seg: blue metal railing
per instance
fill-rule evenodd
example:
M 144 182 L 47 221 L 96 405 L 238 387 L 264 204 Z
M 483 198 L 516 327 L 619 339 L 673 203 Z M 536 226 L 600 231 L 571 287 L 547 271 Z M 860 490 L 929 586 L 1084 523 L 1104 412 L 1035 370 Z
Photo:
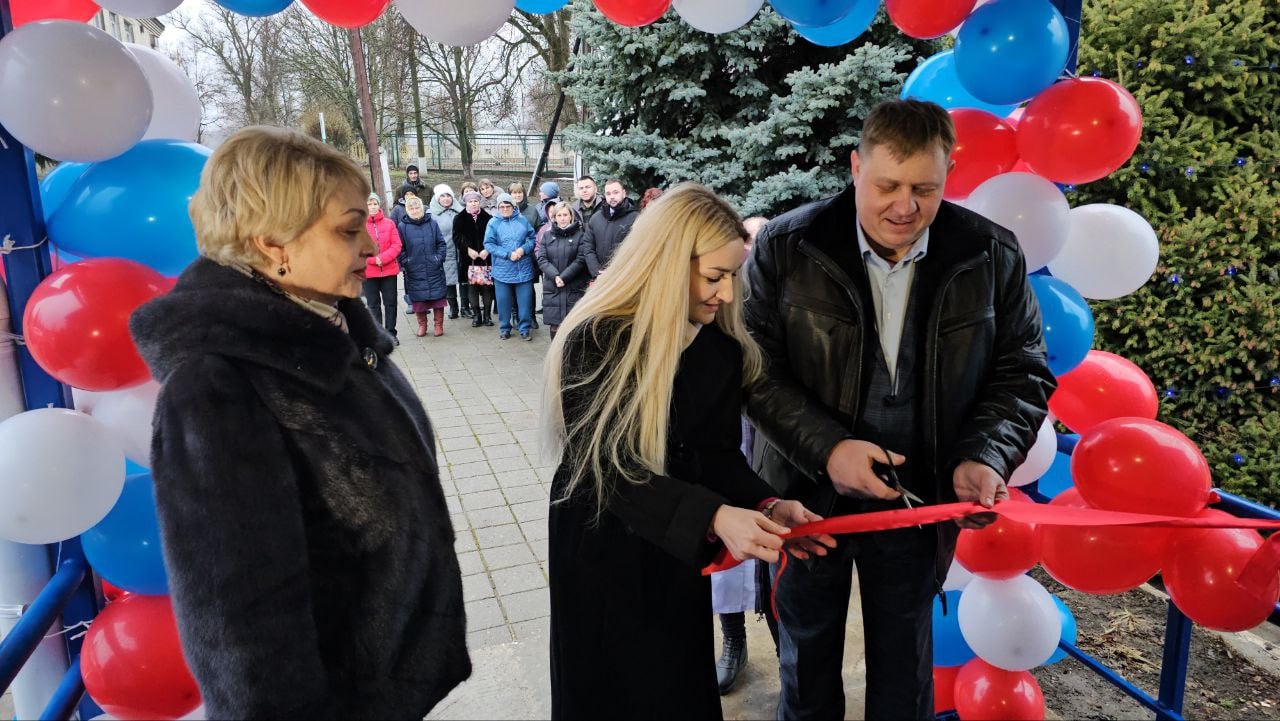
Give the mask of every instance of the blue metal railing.
M 81 557 L 66 560 L 30 606 L 25 609 L 19 621 L 0 645 L 0 689 L 7 689 L 16 677 L 21 667 L 34 652 L 50 628 L 61 614 L 84 579 L 89 567 Z

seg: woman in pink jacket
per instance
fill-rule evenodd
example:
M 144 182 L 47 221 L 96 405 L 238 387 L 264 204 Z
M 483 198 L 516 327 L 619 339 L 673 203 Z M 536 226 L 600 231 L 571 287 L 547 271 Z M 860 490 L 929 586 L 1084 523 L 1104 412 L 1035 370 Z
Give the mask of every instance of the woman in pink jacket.
M 367 231 L 377 247 L 377 254 L 368 258 L 363 290 L 366 303 L 374 319 L 386 329 L 394 338 L 397 334 L 396 325 L 398 311 L 398 299 L 397 281 L 400 268 L 397 259 L 402 249 L 402 243 L 395 225 L 383 212 L 379 196 L 375 193 L 369 196 L 367 203 L 369 213 L 366 221 Z M 395 341 L 399 346 L 398 337 Z

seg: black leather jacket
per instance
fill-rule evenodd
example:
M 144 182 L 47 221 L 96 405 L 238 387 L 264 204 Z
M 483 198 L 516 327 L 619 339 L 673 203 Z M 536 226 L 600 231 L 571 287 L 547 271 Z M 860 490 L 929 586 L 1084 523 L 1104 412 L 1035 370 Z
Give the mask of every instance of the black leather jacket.
M 746 323 L 767 356 L 766 377 L 749 391 L 748 412 L 764 443 L 756 442 L 756 467 L 765 480 L 789 497 L 804 500 L 816 513 L 829 513 L 835 501 L 832 483 L 826 472 L 827 457 L 838 442 L 851 437 L 865 389 L 864 366 L 866 340 L 875 338 L 869 282 L 856 239 L 854 186 L 839 195 L 804 206 L 776 219 L 759 232 L 748 268 L 750 292 L 745 304 Z M 1007 479 L 1025 457 L 1047 413 L 1047 399 L 1057 385 L 1047 366 L 1038 305 L 1027 280 L 1025 260 L 1011 232 L 959 206 L 944 202 L 930 230 L 929 252 L 914 272 L 919 294 L 912 300 L 928 307 L 923 335 L 917 454 L 913 466 L 934 481 L 921 495 L 931 502 L 953 502 L 952 471 L 961 460 L 979 460 Z

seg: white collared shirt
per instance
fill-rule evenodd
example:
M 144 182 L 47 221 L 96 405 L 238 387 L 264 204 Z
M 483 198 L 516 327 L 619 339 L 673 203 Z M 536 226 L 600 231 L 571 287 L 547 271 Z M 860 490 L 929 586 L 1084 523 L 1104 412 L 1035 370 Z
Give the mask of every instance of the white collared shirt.
M 905 317 L 916 265 L 927 253 L 929 234 L 928 228 L 900 261 L 892 265 L 873 251 L 868 243 L 860 223 L 855 216 L 855 224 L 858 242 L 870 282 L 874 311 L 881 348 L 891 379 L 896 381 L 897 361 Z

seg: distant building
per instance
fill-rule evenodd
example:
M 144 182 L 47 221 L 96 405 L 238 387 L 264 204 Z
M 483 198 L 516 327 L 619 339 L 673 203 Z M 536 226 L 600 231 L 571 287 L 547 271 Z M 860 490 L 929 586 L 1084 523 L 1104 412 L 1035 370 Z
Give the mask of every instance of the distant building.
M 132 43 L 158 50 L 159 38 L 166 28 L 157 18 L 130 18 L 108 10 L 102 10 L 91 20 L 92 24 L 110 34 L 121 42 Z

